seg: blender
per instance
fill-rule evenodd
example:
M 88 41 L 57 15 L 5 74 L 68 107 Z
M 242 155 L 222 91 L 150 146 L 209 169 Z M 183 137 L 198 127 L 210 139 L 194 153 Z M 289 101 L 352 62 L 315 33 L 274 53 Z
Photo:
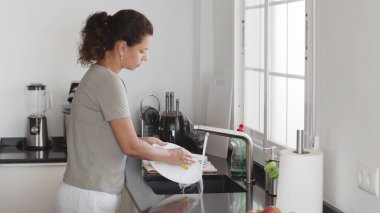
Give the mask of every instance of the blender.
M 51 109 L 52 103 L 52 97 L 49 92 L 46 91 L 46 86 L 39 83 L 27 85 L 27 93 L 28 115 L 28 125 L 26 143 L 26 148 L 33 149 L 44 149 L 49 147 L 48 133 L 47 128 L 47 123 L 45 113 Z

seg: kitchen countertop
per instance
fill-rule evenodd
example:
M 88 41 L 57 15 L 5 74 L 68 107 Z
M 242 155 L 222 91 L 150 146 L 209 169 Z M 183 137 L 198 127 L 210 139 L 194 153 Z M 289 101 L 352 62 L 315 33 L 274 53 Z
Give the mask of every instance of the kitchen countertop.
M 202 212 L 235 213 L 246 212 L 246 200 L 248 193 L 235 193 L 193 194 L 161 195 L 156 195 L 143 178 L 142 165 L 141 160 L 132 157 L 128 157 L 125 171 L 126 179 L 125 187 L 133 201 L 135 206 L 139 212 L 145 213 L 150 212 L 169 212 L 204 213 Z M 0 166 L 17 165 L 33 165 L 66 164 L 67 160 L 67 156 L 66 147 L 63 142 L 63 137 L 50 137 L 51 145 L 47 150 L 26 150 L 23 146 L 25 138 L 19 137 L 7 138 L 1 138 L 0 143 Z M 262 167 L 255 164 L 253 171 L 253 177 L 256 181 L 252 188 L 251 193 L 252 200 L 251 205 L 253 210 L 261 209 L 275 202 L 275 197 L 269 196 L 264 189 L 264 172 Z M 207 157 L 218 170 L 218 174 L 229 174 L 229 164 L 227 160 L 211 156 Z M 339 213 L 337 211 L 325 204 L 322 211 L 325 213 Z M 243 183 L 238 181 L 240 185 L 244 185 Z M 189 202 L 179 202 L 184 200 Z
M 63 142 L 63 137 L 53 137 L 49 138 L 50 140 L 50 145 L 48 148 L 41 150 L 31 150 L 25 149 L 24 143 L 26 138 L 18 137 L 16 138 L 1 138 L 0 145 L 0 164 L 18 164 L 41 163 L 67 163 L 67 155 L 66 148 Z
M 126 177 L 126 184 L 125 186 L 132 199 L 137 210 L 142 213 L 155 212 L 175 212 L 180 213 L 184 212 L 189 213 L 202 213 L 204 212 L 211 213 L 215 212 L 220 213 L 235 213 L 246 212 L 246 201 L 249 193 L 244 192 L 238 193 L 231 193 L 187 194 L 163 195 L 156 195 L 144 179 L 144 174 L 141 161 L 132 157 L 128 157 L 125 171 Z M 267 194 L 263 188 L 264 184 L 263 179 L 258 178 L 252 187 L 251 192 L 252 201 L 251 205 L 253 210 L 261 209 L 272 204 L 275 198 Z M 226 160 L 212 156 L 207 157 L 218 170 L 218 174 L 229 175 L 229 166 Z M 242 185 L 247 189 L 241 181 L 237 181 Z

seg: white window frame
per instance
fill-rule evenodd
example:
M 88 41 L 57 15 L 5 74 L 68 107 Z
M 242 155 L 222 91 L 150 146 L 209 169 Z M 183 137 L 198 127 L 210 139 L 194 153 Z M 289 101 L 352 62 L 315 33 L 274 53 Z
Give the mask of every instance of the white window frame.
M 315 25 L 313 22 L 314 18 L 314 0 L 305 0 L 305 22 L 306 20 L 305 29 L 305 78 L 305 93 L 304 136 L 304 141 L 307 148 L 314 146 L 315 140 L 315 90 L 315 78 L 313 58 L 314 56 L 314 38 L 313 34 Z M 235 70 L 234 75 L 234 107 L 233 126 L 238 126 L 239 122 L 244 121 L 244 71 L 245 67 L 244 60 L 244 26 L 245 4 L 244 0 L 235 2 L 235 14 L 234 29 L 235 33 L 234 66 Z M 260 133 L 251 129 L 245 129 L 252 137 L 254 142 L 258 145 L 265 148 L 275 145 L 280 149 L 285 148 L 268 140 L 268 131 L 267 127 L 268 123 L 267 119 L 268 113 L 266 109 L 264 110 L 264 134 L 260 134 Z M 269 0 L 265 0 L 265 13 L 268 14 Z M 267 61 L 265 61 L 264 72 L 267 72 Z M 264 159 L 254 159 L 260 163 Z M 284 0 L 283 2 L 291 2 L 295 0 Z M 264 104 L 265 109 L 267 106 L 267 102 L 265 100 Z M 269 20 L 266 15 L 265 21 Z M 266 77 L 265 82 L 269 81 Z M 265 54 L 267 54 L 267 50 L 265 50 Z M 266 87 L 269 85 L 266 82 Z

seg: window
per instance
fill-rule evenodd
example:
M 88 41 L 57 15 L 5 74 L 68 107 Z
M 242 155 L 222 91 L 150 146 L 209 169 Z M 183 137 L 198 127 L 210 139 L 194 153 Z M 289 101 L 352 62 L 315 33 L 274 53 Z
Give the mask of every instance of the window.
M 305 25 L 309 25 L 307 8 L 308 0 L 246 0 L 243 8 L 243 26 L 242 53 L 243 71 L 240 81 L 244 86 L 242 87 L 243 93 L 242 103 L 243 103 L 242 113 L 243 120 L 247 128 L 252 134 L 255 141 L 262 141 L 266 147 L 266 141 L 285 147 L 296 148 L 296 130 L 304 130 L 306 142 L 312 133 L 313 103 L 313 83 L 310 55 L 311 46 L 306 35 L 312 32 Z

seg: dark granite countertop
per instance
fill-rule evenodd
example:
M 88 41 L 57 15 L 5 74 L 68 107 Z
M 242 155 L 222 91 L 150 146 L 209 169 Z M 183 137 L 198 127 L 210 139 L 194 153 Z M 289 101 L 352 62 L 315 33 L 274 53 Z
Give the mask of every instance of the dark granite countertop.
M 144 178 L 144 174 L 141 161 L 132 157 L 128 157 L 125 171 L 126 177 L 126 184 L 125 186 L 132 199 L 137 210 L 142 213 L 155 212 L 175 212 L 180 213 L 184 212 L 189 213 L 214 213 L 235 213 L 246 212 L 247 203 L 246 202 L 249 193 L 246 192 L 232 193 L 182 194 L 164 195 L 155 194 Z M 250 197 L 252 209 L 256 210 L 261 209 L 268 205 L 271 205 L 275 198 L 268 195 L 263 188 L 263 178 L 257 178 L 256 180 L 257 175 L 253 175 L 256 181 L 252 186 Z M 226 160 L 212 156 L 207 157 L 218 170 L 218 174 L 229 175 L 229 166 Z M 242 181 L 237 181 L 240 185 L 244 185 L 245 189 L 248 189 Z M 255 168 L 254 172 L 259 173 Z
M 26 139 L 21 137 L 16 137 L 12 138 L 1 138 L 0 145 L 0 164 L 23 163 L 63 163 L 67 162 L 67 155 L 66 148 L 63 142 L 63 137 L 50 137 L 50 145 L 46 149 L 36 150 L 32 150 L 26 149 L 24 145 Z

